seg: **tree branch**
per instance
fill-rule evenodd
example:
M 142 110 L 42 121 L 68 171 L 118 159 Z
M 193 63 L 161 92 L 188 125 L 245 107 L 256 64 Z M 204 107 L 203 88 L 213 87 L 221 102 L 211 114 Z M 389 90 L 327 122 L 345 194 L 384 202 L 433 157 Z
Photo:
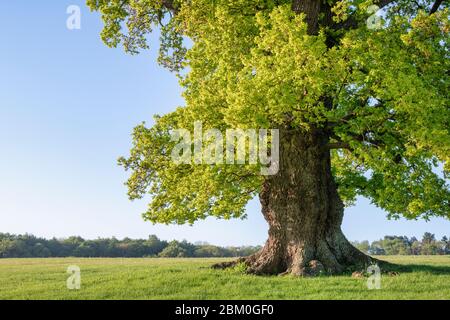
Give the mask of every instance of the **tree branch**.
M 328 148 L 331 149 L 347 149 L 351 151 L 353 151 L 349 144 L 341 141 L 337 142 L 333 142 L 328 144 Z
M 441 4 L 442 4 L 443 0 L 436 0 L 433 5 L 430 11 L 430 15 L 436 12 Z
M 172 0 L 162 0 L 161 3 L 163 8 L 166 8 L 169 12 L 176 13 L 178 12 L 178 7 L 177 9 L 174 5 L 174 1 Z

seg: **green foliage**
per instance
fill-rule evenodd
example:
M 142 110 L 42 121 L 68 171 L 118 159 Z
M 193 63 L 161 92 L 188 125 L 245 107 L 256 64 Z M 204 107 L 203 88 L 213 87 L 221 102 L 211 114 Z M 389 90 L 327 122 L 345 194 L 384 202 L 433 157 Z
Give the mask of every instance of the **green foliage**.
M 350 205 L 358 195 L 367 196 L 375 204 L 389 212 L 390 217 L 423 218 L 434 216 L 450 217 L 450 192 L 446 176 L 449 171 L 450 140 L 449 75 L 449 11 L 446 2 L 435 13 L 429 14 L 433 1 L 393 1 L 385 10 L 384 28 L 372 31 L 366 27 L 367 7 L 378 1 L 328 1 L 333 7 L 335 27 L 321 23 L 318 34 L 309 35 L 304 14 L 294 15 L 289 1 L 253 0 L 128 1 L 110 0 L 88 0 L 89 8 L 100 12 L 105 23 L 102 38 L 110 46 L 124 45 L 126 51 L 133 53 L 146 48 L 145 35 L 157 24 L 162 24 L 160 63 L 172 70 L 179 71 L 186 105 L 167 115 L 158 118 L 152 129 L 140 124 L 134 131 L 131 155 L 119 161 L 131 174 L 128 184 L 131 200 L 150 194 L 151 200 L 144 218 L 153 222 L 170 223 L 190 223 L 211 216 L 224 219 L 243 217 L 245 204 L 259 192 L 263 179 L 259 174 L 259 165 L 176 165 L 171 161 L 170 152 L 174 144 L 169 137 L 173 129 L 185 128 L 192 132 L 194 121 L 202 121 L 204 128 L 275 128 L 288 127 L 299 132 L 319 128 L 327 132 L 335 149 L 331 151 L 333 171 L 340 195 Z M 193 45 L 187 50 L 183 45 L 183 38 L 189 38 Z M 123 32 L 123 25 L 127 26 L 129 32 Z
M 186 243 L 180 243 L 176 241 L 173 241 L 169 243 L 169 245 L 158 255 L 161 257 L 184 257 L 193 256 L 194 247 Z
M 160 52 L 158 62 L 173 71 L 179 71 L 182 66 L 182 62 L 187 50 L 182 45 L 183 38 L 180 31 L 179 20 L 171 19 L 166 23 L 165 17 L 171 12 L 161 1 L 147 0 L 87 0 L 87 4 L 92 11 L 100 11 L 104 24 L 104 28 L 101 33 L 101 37 L 105 44 L 111 47 L 116 47 L 121 43 L 126 52 L 132 54 L 136 54 L 141 50 L 150 48 L 147 42 L 147 35 L 152 32 L 154 27 L 160 27 L 161 35 L 161 41 Z M 173 5 L 172 10 L 176 10 L 176 1 L 173 1 Z
M 241 274 L 246 274 L 247 272 L 248 267 L 247 266 L 245 263 L 242 262 L 237 264 L 232 268 L 230 270 L 232 271 Z

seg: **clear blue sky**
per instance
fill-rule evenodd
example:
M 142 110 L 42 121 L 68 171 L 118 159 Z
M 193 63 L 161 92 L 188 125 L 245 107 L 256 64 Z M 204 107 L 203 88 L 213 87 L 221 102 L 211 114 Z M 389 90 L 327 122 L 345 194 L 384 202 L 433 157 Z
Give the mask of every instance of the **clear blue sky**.
M 183 104 L 176 77 L 155 64 L 156 48 L 137 56 L 129 56 L 119 49 L 110 49 L 104 46 L 99 38 L 101 23 L 98 16 L 89 12 L 82 1 L 36 1 L 16 0 L 0 3 L 0 38 L 2 42 L 0 56 L 0 232 L 21 233 L 26 232 L 45 237 L 79 235 L 88 238 L 112 236 L 146 237 L 150 234 L 155 234 L 164 239 L 186 239 L 190 241 L 205 241 L 221 245 L 262 244 L 266 238 L 267 226 L 261 215 L 258 201 L 248 204 L 248 220 L 220 221 L 212 219 L 189 226 L 155 226 L 142 220 L 140 215 L 146 206 L 145 202 L 130 202 L 126 196 L 125 180 L 127 175 L 115 164 L 118 157 L 127 154 L 130 147 L 130 132 L 134 126 L 144 120 L 150 122 L 153 114 L 167 112 Z M 404 235 L 421 237 L 426 230 L 440 237 L 444 234 L 450 235 L 450 222 L 435 218 L 431 222 L 417 221 L 387 221 L 385 213 L 361 198 L 355 207 L 347 209 L 343 229 L 350 240 L 376 239 L 388 234 Z M 66 7 L 77 3 L 82 9 L 81 30 L 69 31 L 66 27 Z M 153 43 L 157 42 L 157 36 L 152 36 Z

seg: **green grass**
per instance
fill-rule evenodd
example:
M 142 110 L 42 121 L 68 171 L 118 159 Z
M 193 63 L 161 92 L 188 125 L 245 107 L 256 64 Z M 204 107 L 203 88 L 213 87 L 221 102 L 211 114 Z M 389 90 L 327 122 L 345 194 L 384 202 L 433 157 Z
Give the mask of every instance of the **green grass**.
M 315 278 L 301 278 L 272 276 L 268 277 L 245 275 L 236 270 L 212 270 L 209 265 L 226 259 L 91 259 L 68 258 L 46 259 L 0 259 L 0 299 L 450 299 L 450 256 L 397 256 L 382 258 L 389 261 L 403 266 L 397 276 L 382 275 L 382 286 L 381 290 L 367 290 L 367 280 L 353 278 L 349 275 L 341 276 L 323 276 Z M 82 290 L 68 290 L 66 286 L 67 270 L 68 265 L 77 265 L 81 268 Z

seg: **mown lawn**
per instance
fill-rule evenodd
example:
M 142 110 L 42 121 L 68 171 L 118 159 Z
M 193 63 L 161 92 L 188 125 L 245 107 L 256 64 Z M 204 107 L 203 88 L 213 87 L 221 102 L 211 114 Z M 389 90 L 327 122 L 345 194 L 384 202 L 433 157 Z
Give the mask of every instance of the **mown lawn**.
M 99 258 L 89 259 L 74 258 L 24 259 L 0 259 L 0 299 L 450 299 L 450 256 L 416 256 L 404 257 L 383 257 L 383 259 L 405 266 L 397 275 L 382 275 L 381 290 L 368 290 L 366 278 L 353 278 L 349 275 L 341 276 L 323 276 L 315 278 L 301 278 L 272 276 L 268 277 L 246 275 L 236 270 L 213 270 L 208 266 L 223 259 L 143 259 L 103 259 Z M 65 272 L 70 265 L 78 265 L 81 269 L 82 286 L 80 290 L 69 290 L 65 284 L 69 275 Z

